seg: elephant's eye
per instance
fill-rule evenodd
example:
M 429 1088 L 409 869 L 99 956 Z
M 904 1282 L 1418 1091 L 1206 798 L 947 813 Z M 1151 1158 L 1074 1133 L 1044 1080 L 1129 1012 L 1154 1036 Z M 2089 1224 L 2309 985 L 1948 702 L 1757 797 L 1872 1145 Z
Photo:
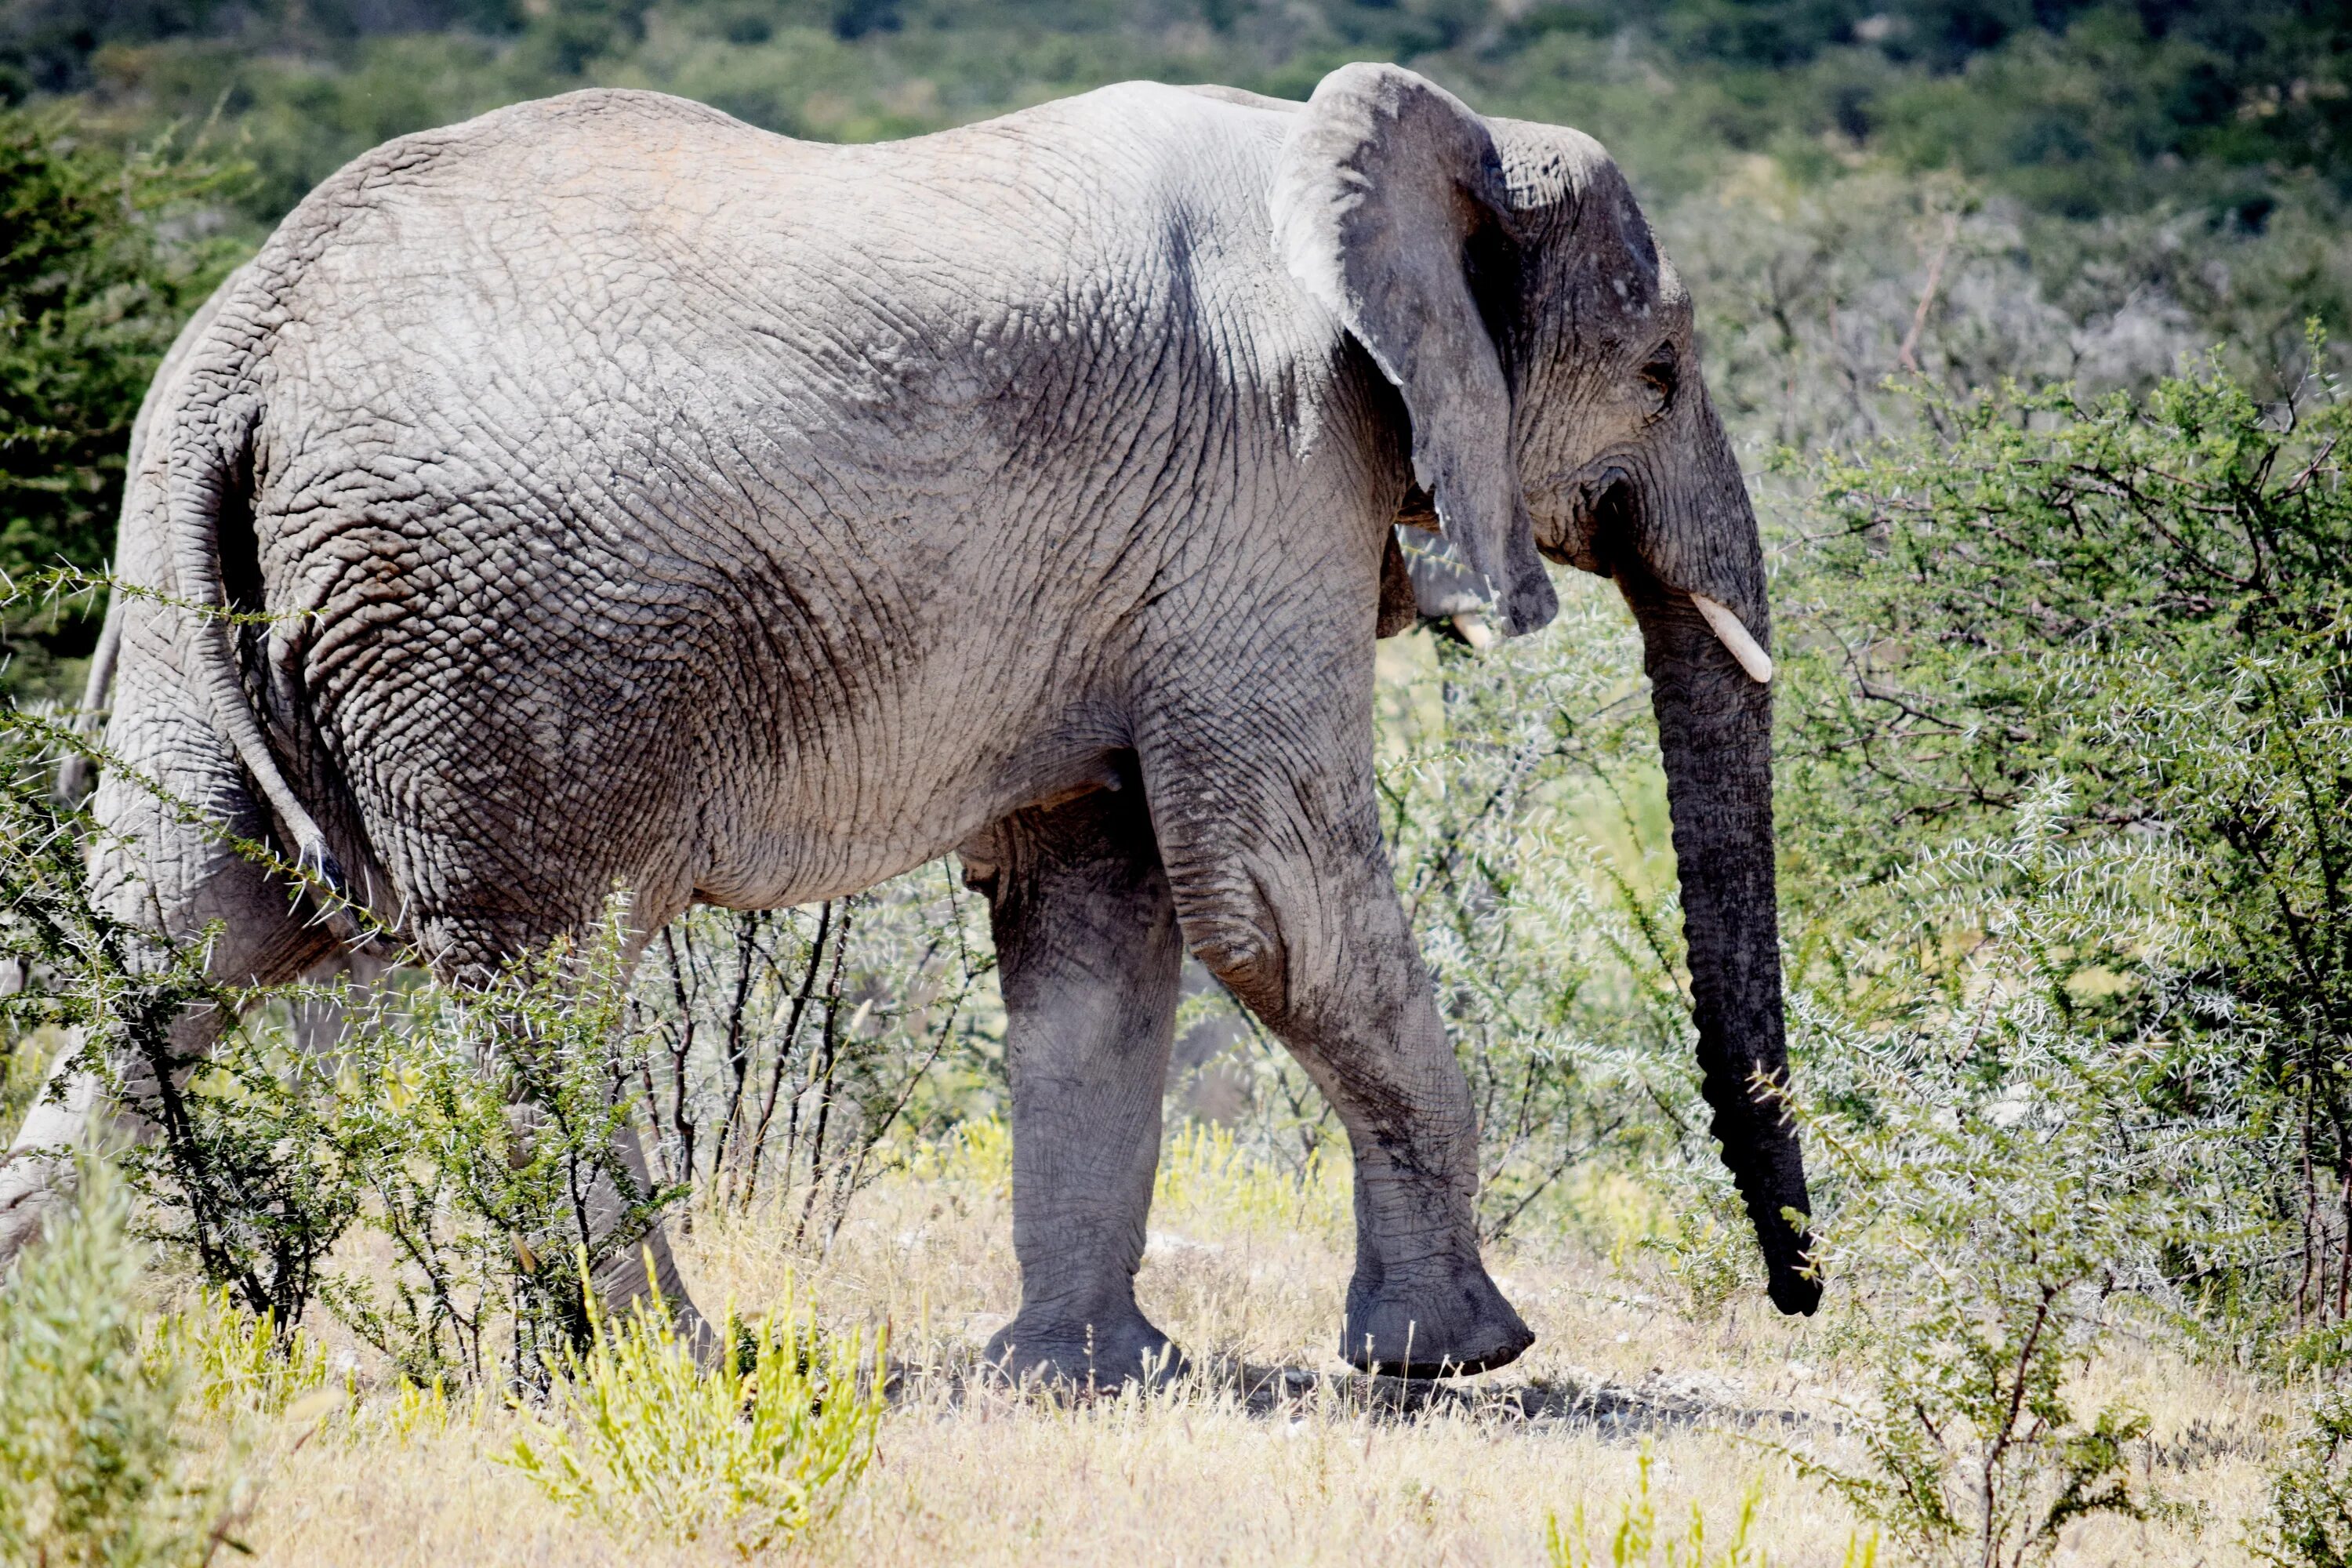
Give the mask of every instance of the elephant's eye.
M 1648 416 L 1654 419 L 1664 416 L 1672 405 L 1678 384 L 1679 369 L 1675 349 L 1671 342 L 1659 344 L 1636 374 L 1648 406 Z

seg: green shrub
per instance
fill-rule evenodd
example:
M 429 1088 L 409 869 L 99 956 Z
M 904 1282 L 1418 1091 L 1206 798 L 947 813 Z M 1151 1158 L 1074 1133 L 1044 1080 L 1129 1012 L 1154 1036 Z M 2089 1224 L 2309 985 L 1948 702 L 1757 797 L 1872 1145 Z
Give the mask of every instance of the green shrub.
M 630 1122 L 636 1070 L 615 926 L 609 920 L 585 944 L 529 956 L 478 993 L 424 986 L 382 994 L 365 1005 L 344 988 L 237 992 L 205 975 L 203 940 L 164 944 L 90 903 L 82 858 L 90 822 L 48 793 L 49 761 L 83 742 L 58 720 L 15 706 L 0 707 L 0 957 L 31 982 L 0 998 L 9 1043 L 79 1039 L 73 1061 L 156 1132 L 121 1156 L 129 1182 L 148 1200 L 139 1228 L 192 1261 L 209 1284 L 231 1289 L 242 1310 L 291 1331 L 320 1297 L 418 1382 L 446 1373 L 476 1380 L 499 1364 L 510 1330 L 512 1380 L 536 1382 L 549 1339 L 586 1341 L 575 1297 L 559 1268 L 542 1281 L 536 1261 L 585 1247 L 595 1261 L 633 1249 L 670 1193 L 646 1190 L 618 1159 L 613 1135 Z M 341 1004 L 350 1025 L 331 1058 L 310 1056 L 289 1031 L 288 1000 Z M 393 1241 L 394 1269 L 383 1283 L 330 1266 L 336 1246 L 356 1223 L 382 1228 Z M 233 1020 L 201 1060 L 182 1059 L 173 1043 L 173 1021 L 188 1006 L 210 1006 Z M 595 1227 L 574 1198 L 600 1178 L 618 1185 L 621 1213 Z
M 688 1540 L 720 1535 L 746 1553 L 785 1543 L 829 1518 L 854 1488 L 872 1457 L 878 1424 L 887 1406 L 884 1336 L 825 1335 L 814 1325 L 813 1303 L 794 1298 L 788 1286 L 786 1301 L 746 1334 L 729 1314 L 719 1339 L 732 1349 L 715 1368 L 699 1366 L 690 1348 L 675 1337 L 656 1297 L 615 1323 L 583 1295 L 592 1333 L 585 1352 L 567 1352 L 543 1415 L 533 1415 L 505 1460 L 538 1482 L 551 1499 L 620 1531 L 649 1531 Z
M 156 1203 L 141 1215 L 142 1227 L 193 1258 L 211 1282 L 232 1287 L 247 1310 L 299 1322 L 328 1254 L 356 1215 L 363 1191 L 354 1171 L 356 1148 L 335 1120 L 331 1084 L 263 1016 L 236 1021 L 203 1063 L 182 1058 L 173 1042 L 173 1023 L 188 1007 L 210 1007 L 235 1020 L 256 999 L 218 984 L 205 972 L 207 932 L 178 944 L 163 943 L 90 902 L 85 856 L 93 826 L 86 813 L 50 794 L 56 762 L 89 745 L 68 724 L 47 713 L 0 703 L 0 963 L 25 982 L 0 994 L 0 1042 L 26 1058 L 64 1040 L 77 1042 L 72 1062 L 157 1130 L 158 1137 L 125 1150 L 121 1162 L 131 1185 Z M 25 587 L 0 578 L 0 617 L 20 602 Z M 259 859 L 271 860 L 262 846 L 241 847 Z M 195 821 L 194 808 L 171 802 Z
M 108 555 L 121 500 L 129 435 L 147 383 L 184 319 L 226 272 L 242 247 L 204 235 L 203 213 L 234 189 L 242 173 L 163 137 L 126 155 L 63 112 L 0 107 L 0 574 L 63 563 L 94 570 Z M 54 679 L 50 655 L 93 635 L 93 624 L 76 629 L 54 610 L 39 616 L 0 616 L 0 649 L 16 657 L 0 677 L 10 689 Z
M 53 1221 L 49 1236 L 25 1253 L 0 1295 L 0 1561 L 57 1568 L 169 1568 L 210 1563 L 238 1521 L 227 1479 L 200 1479 L 174 1441 L 174 1425 L 185 1381 L 178 1366 L 142 1355 L 138 1330 L 147 1303 L 138 1247 L 131 1236 L 129 1192 L 106 1165 L 93 1163 L 82 1173 L 79 1211 Z
M 2323 1388 L 2312 1407 L 2308 1425 L 2273 1479 L 2268 1512 L 2257 1523 L 2250 1545 L 2257 1558 L 2283 1568 L 2352 1568 L 2352 1397 L 2340 1384 Z
M 1952 896 L 1922 904 L 1909 879 L 1921 858 L 2003 839 L 2003 820 L 2053 786 L 2072 799 L 2043 859 L 2063 871 L 2015 933 L 2019 963 L 2072 1055 L 2116 1089 L 2151 1125 L 2230 1124 L 2243 1150 L 2221 1197 L 2239 1228 L 2273 1226 L 2276 1246 L 2223 1254 L 2184 1234 L 2166 1269 L 2195 1292 L 2210 1324 L 2264 1355 L 2294 1347 L 2274 1327 L 2322 1328 L 2346 1311 L 2346 1193 L 2352 1190 L 2352 906 L 2340 889 L 2352 847 L 2352 502 L 2341 449 L 2352 410 L 2317 383 L 2294 405 L 2268 406 L 2211 369 L 2165 382 L 2147 398 L 2079 403 L 2065 390 L 1927 402 L 1927 432 L 1826 472 L 1816 538 L 1784 574 L 1783 875 L 1800 982 L 1847 1017 L 1896 1017 L 1929 993 L 1956 1006 L 1969 985 L 1985 926 L 1964 895 L 1971 877 L 2007 878 L 2000 855 L 1945 866 Z M 2071 902 L 2106 912 L 2069 925 Z
M 2071 1520 L 2153 1505 L 2130 1481 L 2145 1420 L 2120 1405 L 2084 1411 L 2070 1385 L 2126 1312 L 2271 1363 L 2330 1352 L 2345 1312 L 2352 920 L 2338 886 L 2352 848 L 2352 508 L 2339 452 L 2352 413 L 2322 384 L 2288 405 L 2265 405 L 2210 366 L 2133 398 L 2082 403 L 2065 390 L 1927 401 L 1923 434 L 1826 469 L 1814 537 L 1784 574 L 1783 881 L 1795 953 L 1792 1011 L 1831 1273 L 1856 1295 L 1843 1329 L 1869 1368 L 1875 1399 L 1852 1415 L 1867 1465 L 1811 1468 L 1921 1554 L 2009 1564 L 2047 1558 Z
M 2146 1417 L 2119 1404 L 2084 1413 L 2070 1385 L 2133 1305 L 2151 1327 L 2191 1304 L 2179 1278 L 2192 1258 L 2238 1256 L 2269 1233 L 2231 1233 L 2249 1179 L 2233 1110 L 2184 1117 L 2147 1091 L 2166 1068 L 2179 1017 L 2121 1035 L 2069 1014 L 2074 955 L 2133 949 L 2158 973 L 2171 942 L 2144 905 L 2156 904 L 2174 862 L 2161 848 L 2126 841 L 2071 842 L 2064 789 L 2047 785 L 2030 800 L 2008 840 L 1950 846 L 1904 878 L 1898 889 L 1928 929 L 1972 933 L 1960 972 L 1913 969 L 1907 1006 L 1839 1016 L 1821 995 L 1800 995 L 1794 1019 L 1812 1071 L 1805 1125 L 1826 1210 L 1824 1268 L 1852 1293 L 1833 1329 L 1865 1373 L 1871 1394 L 1843 1416 L 1866 1462 L 1860 1469 L 1800 1454 L 1799 1462 L 1927 1561 L 2007 1565 L 2046 1561 L 2070 1521 L 2098 1512 L 2141 1516 L 2149 1500 L 2132 1488 L 2131 1447 L 2147 1434 Z
M 191 1304 L 152 1319 L 145 1336 L 145 1353 L 154 1374 L 183 1377 L 190 1404 L 209 1413 L 275 1415 L 329 1384 L 325 1347 L 298 1326 L 280 1325 L 270 1312 L 254 1313 L 240 1307 L 226 1286 L 202 1290 Z
M 72 1061 L 157 1132 L 121 1156 L 146 1206 L 139 1223 L 283 1335 L 320 1300 L 418 1385 L 504 1376 L 509 1386 L 539 1387 L 559 1346 L 585 1347 L 589 1330 L 562 1258 L 583 1250 L 593 1268 L 631 1254 L 664 1210 L 699 1177 L 720 1201 L 750 1205 L 762 1172 L 799 1208 L 797 1232 L 829 1237 L 850 1197 L 887 1166 L 885 1135 L 907 1120 L 935 1129 L 970 1110 L 981 1082 L 970 1059 L 991 1016 L 992 966 L 972 929 L 980 903 L 935 869 L 825 912 L 803 944 L 792 914 L 737 917 L 711 910 L 664 935 L 664 958 L 632 992 L 620 897 L 586 938 L 521 957 L 483 984 L 229 988 L 205 975 L 204 939 L 165 944 L 90 903 L 83 862 L 92 823 L 49 791 L 58 757 L 98 751 L 68 722 L 41 709 L 0 704 L 0 965 L 16 984 L 0 991 L 0 1032 L 10 1105 L 28 1101 L 42 1056 L 78 1039 Z M 232 1020 L 199 1061 L 176 1055 L 171 1026 L 191 1005 Z M 293 1033 L 295 1007 L 340 1013 L 343 1027 L 331 1052 L 314 1056 Z M 51 584 L 81 591 L 104 580 L 65 572 L 0 581 L 0 614 Z M 334 1249 L 356 1225 L 388 1240 L 390 1268 L 338 1266 Z M 653 1176 L 632 1171 L 618 1147 L 644 1121 L 657 1133 Z M 276 867 L 265 846 L 236 848 Z

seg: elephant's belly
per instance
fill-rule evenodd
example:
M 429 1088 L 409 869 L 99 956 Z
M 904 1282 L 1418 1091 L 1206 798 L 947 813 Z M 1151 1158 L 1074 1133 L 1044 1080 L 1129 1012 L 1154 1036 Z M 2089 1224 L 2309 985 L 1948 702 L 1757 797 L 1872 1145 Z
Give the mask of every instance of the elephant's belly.
M 992 824 L 1024 807 L 1058 804 L 1095 789 L 1121 786 L 1129 769 L 1102 726 L 1080 717 L 1038 727 L 1034 706 L 1028 713 L 992 712 L 919 727 L 867 751 L 867 766 L 846 776 L 821 767 L 788 766 L 769 776 L 752 799 L 735 801 L 716 791 L 712 855 L 694 881 L 697 900 L 734 908 L 781 908 L 859 892 L 954 851 Z

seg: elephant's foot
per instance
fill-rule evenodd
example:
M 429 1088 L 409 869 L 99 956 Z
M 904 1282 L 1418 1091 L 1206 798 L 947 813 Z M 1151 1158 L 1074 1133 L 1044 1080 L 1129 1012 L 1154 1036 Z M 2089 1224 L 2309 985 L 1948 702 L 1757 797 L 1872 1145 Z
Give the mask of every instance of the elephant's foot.
M 1179 1375 L 1186 1366 L 1181 1352 L 1132 1305 L 1082 1320 L 1065 1312 L 1027 1309 L 991 1338 L 984 1352 L 986 1362 L 1019 1385 L 1034 1383 L 1087 1389 L 1114 1389 L 1131 1381 L 1157 1386 Z
M 1360 1279 L 1349 1289 L 1348 1319 L 1343 1330 L 1342 1358 L 1360 1370 L 1409 1377 L 1460 1375 L 1493 1369 L 1512 1363 L 1534 1342 L 1534 1334 L 1475 1260 L 1438 1272 L 1407 1277 L 1391 1274 L 1374 1286 Z
M 614 1253 L 594 1270 L 590 1282 L 608 1320 L 619 1321 L 643 1305 L 650 1306 L 656 1299 L 673 1338 L 688 1348 L 702 1367 L 711 1368 L 736 1347 L 723 1342 L 716 1327 L 703 1316 L 683 1283 L 665 1233 L 657 1226 L 635 1250 Z

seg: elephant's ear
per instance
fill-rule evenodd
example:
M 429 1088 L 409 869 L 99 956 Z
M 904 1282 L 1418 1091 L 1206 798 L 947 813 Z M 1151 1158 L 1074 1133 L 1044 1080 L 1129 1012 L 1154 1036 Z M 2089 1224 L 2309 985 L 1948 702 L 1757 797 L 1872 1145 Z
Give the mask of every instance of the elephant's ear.
M 1415 479 L 1432 496 L 1442 529 L 1494 602 L 1506 631 L 1531 630 L 1548 622 L 1557 605 L 1537 553 L 1513 459 L 1509 384 L 1472 290 L 1465 253 L 1482 228 L 1509 228 L 1510 209 L 1499 158 L 1486 126 L 1457 99 L 1419 76 L 1393 66 L 1356 64 L 1324 78 L 1286 138 L 1270 197 L 1275 242 L 1285 266 L 1311 296 L 1331 310 L 1402 394 L 1412 425 L 1412 459 Z

